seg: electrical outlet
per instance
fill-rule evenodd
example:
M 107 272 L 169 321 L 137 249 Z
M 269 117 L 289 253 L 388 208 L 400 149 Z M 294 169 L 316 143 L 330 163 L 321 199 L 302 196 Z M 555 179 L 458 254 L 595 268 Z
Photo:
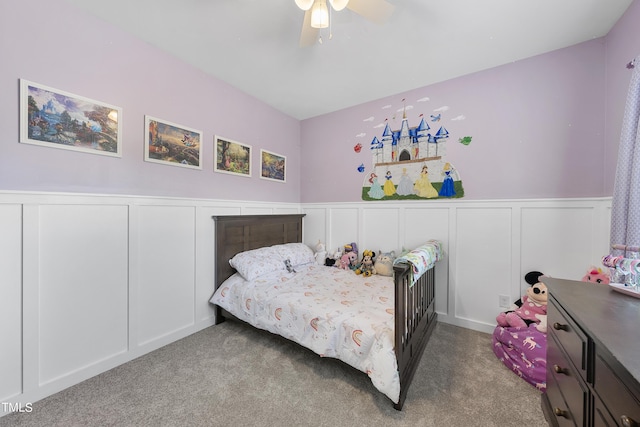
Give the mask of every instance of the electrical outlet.
M 499 306 L 503 308 L 509 308 L 511 305 L 510 299 L 508 295 L 499 295 Z

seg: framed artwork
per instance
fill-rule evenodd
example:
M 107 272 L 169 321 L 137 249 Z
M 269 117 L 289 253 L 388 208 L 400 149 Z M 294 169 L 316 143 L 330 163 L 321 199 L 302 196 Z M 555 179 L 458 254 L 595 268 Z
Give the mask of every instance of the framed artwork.
M 20 142 L 24 143 L 115 157 L 122 157 L 122 109 L 118 107 L 70 93 L 21 79 L 20 84 Z
M 282 182 L 286 182 L 286 157 L 263 149 L 261 149 L 261 178 Z
M 251 177 L 251 157 L 252 147 L 223 137 L 215 136 L 214 140 L 215 152 L 214 171 L 219 172 L 233 174 L 247 177 Z
M 202 139 L 202 132 L 194 129 L 149 116 L 145 116 L 145 127 L 146 131 L 145 140 L 145 161 L 195 169 L 202 169 L 201 161 Z

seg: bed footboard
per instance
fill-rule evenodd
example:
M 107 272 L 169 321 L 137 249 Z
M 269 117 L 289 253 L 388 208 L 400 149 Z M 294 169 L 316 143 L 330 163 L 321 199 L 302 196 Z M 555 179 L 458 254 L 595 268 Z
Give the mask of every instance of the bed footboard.
M 424 273 L 412 287 L 411 284 L 411 266 L 407 264 L 399 264 L 394 266 L 395 296 L 395 348 L 400 380 L 400 394 L 398 403 L 394 405 L 395 409 L 401 410 L 410 384 L 430 336 L 436 324 L 437 316 L 435 309 L 435 266 Z

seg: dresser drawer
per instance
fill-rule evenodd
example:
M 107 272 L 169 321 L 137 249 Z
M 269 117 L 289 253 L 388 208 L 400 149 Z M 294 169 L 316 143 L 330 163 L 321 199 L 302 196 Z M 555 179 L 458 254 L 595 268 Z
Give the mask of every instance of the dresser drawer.
M 640 427 L 640 402 L 614 372 L 603 358 L 598 354 L 596 348 L 594 384 L 594 389 L 596 393 L 609 410 L 612 417 L 619 426 L 628 427 L 626 426 Z
M 617 427 L 617 424 L 608 411 L 604 404 L 597 395 L 593 395 L 593 427 Z
M 587 337 L 582 331 L 564 311 L 558 307 L 553 299 L 549 299 L 547 310 L 548 327 L 549 335 L 554 336 L 582 377 L 586 381 L 591 381 L 587 376 Z
M 587 403 L 588 391 L 572 364 L 568 361 L 555 338 L 551 337 L 547 342 L 547 382 L 552 381 L 561 394 L 566 407 L 566 409 L 561 406 L 552 406 L 553 411 L 558 415 L 558 410 L 567 412 L 560 412 L 561 416 L 555 417 L 559 420 L 562 418 L 572 419 L 576 426 L 583 426 L 586 418 L 585 412 L 588 407 Z M 561 405 L 561 401 L 557 403 Z
M 549 402 L 551 413 L 547 415 L 553 418 L 553 420 L 547 419 L 550 426 L 567 427 L 574 427 L 578 425 L 575 422 L 574 417 L 569 407 L 564 400 L 559 388 L 552 375 L 548 375 L 547 382 L 546 396 Z M 582 423 L 578 426 L 582 427 Z

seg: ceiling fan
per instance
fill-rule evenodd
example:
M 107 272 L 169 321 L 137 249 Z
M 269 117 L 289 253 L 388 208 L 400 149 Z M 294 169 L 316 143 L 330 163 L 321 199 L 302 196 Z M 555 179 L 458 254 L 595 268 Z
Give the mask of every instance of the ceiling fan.
M 296 5 L 305 12 L 303 24 L 300 39 L 300 46 L 303 47 L 309 46 L 318 41 L 322 44 L 322 39 L 319 35 L 319 29 L 330 27 L 330 11 L 325 0 L 295 0 Z M 360 15 L 368 20 L 378 24 L 384 24 L 389 18 L 393 12 L 395 7 L 385 0 L 329 0 L 332 9 L 337 12 L 347 8 Z M 331 32 L 328 37 L 331 38 Z

